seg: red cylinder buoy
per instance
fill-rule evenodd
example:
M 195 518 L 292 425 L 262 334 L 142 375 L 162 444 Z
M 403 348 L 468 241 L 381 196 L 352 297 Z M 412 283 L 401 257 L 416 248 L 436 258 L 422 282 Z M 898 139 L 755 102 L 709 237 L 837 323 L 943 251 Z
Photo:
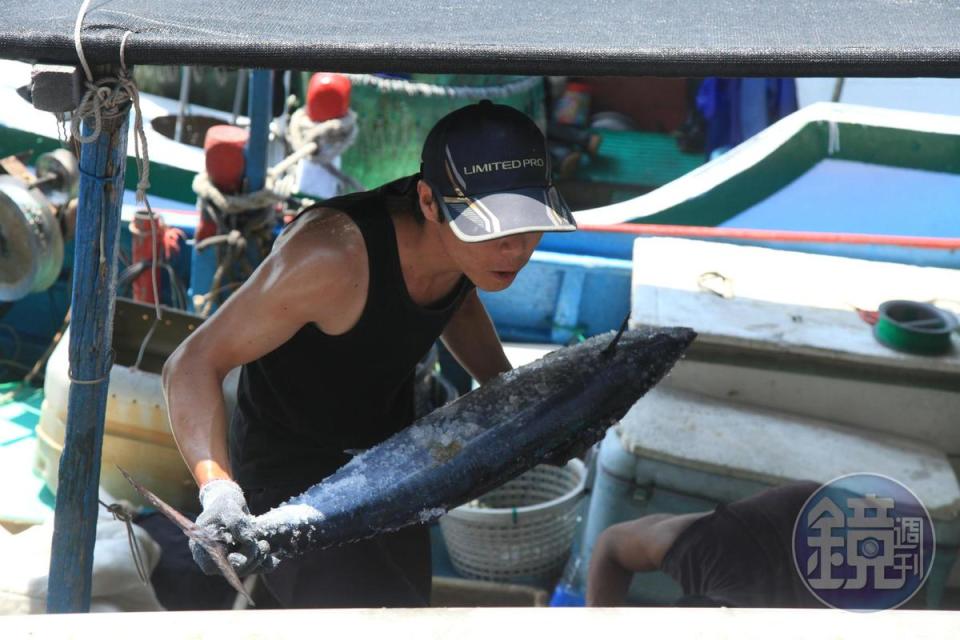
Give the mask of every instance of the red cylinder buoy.
M 223 194 L 237 194 L 242 188 L 245 167 L 245 146 L 249 137 L 247 130 L 231 125 L 214 125 L 207 130 L 204 141 L 205 167 L 209 179 Z M 198 241 L 217 233 L 215 222 L 202 212 L 193 238 Z
M 307 90 L 306 109 L 308 117 L 315 122 L 320 122 L 335 118 L 340 118 L 347 114 L 350 102 L 351 82 L 345 75 L 333 73 L 314 73 L 309 82 Z
M 241 189 L 245 166 L 244 149 L 249 136 L 247 130 L 231 125 L 216 125 L 209 128 L 206 133 L 204 145 L 206 171 L 211 181 L 222 193 L 237 193 Z

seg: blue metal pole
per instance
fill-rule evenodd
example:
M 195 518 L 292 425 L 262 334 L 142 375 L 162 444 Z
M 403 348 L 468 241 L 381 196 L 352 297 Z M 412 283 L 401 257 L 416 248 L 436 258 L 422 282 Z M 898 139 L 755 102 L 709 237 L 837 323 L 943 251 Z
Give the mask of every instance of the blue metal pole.
M 95 543 L 102 441 L 112 354 L 113 315 L 115 302 L 116 258 L 126 159 L 129 106 L 116 117 L 103 119 L 101 132 L 96 140 L 82 145 L 80 156 L 80 190 L 77 217 L 69 353 L 71 384 L 69 392 L 65 441 L 60 463 L 49 578 L 47 611 L 51 613 L 86 612 L 90 607 L 93 552 Z M 92 132 L 93 118 L 83 122 L 85 136 Z
M 264 188 L 267 166 L 267 146 L 269 134 L 269 125 L 272 118 L 273 70 L 252 70 L 248 102 L 248 112 L 250 119 L 250 132 L 246 150 L 245 167 L 245 173 L 247 181 L 247 189 L 250 193 Z

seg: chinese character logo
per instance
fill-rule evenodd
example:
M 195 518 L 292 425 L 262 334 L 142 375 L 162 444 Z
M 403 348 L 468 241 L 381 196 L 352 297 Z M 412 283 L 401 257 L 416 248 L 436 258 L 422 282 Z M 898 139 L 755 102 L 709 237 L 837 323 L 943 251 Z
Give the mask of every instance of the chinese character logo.
M 852 610 L 880 610 L 898 607 L 907 601 L 921 588 L 929 573 L 935 550 L 934 530 L 928 512 L 915 494 L 896 480 L 876 474 L 861 473 L 840 477 L 822 486 L 811 495 L 800 512 L 794 527 L 793 552 L 796 569 L 810 592 L 828 607 Z

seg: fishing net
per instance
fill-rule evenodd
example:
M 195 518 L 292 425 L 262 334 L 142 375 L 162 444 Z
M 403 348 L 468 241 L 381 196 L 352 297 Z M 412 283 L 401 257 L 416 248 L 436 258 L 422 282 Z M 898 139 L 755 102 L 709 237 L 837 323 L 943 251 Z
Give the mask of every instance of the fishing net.
M 515 107 L 530 116 L 544 128 L 546 120 L 544 105 L 544 88 L 541 79 L 510 76 L 470 76 L 417 74 L 409 78 L 390 79 L 373 76 L 354 76 L 351 100 L 353 110 L 362 115 L 358 135 L 354 145 L 343 155 L 343 170 L 369 189 L 419 170 L 421 149 L 428 132 L 438 120 L 451 111 L 485 98 Z

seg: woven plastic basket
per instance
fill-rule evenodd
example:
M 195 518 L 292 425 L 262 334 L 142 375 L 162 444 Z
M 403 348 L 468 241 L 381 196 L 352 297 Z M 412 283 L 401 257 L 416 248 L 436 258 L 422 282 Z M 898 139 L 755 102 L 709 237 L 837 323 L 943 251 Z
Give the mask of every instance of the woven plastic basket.
M 477 579 L 503 581 L 543 581 L 556 577 L 567 559 L 577 523 L 577 507 L 584 490 L 586 473 L 583 463 L 575 458 L 562 467 L 540 465 L 472 502 L 452 510 L 439 521 L 454 568 L 464 576 Z

